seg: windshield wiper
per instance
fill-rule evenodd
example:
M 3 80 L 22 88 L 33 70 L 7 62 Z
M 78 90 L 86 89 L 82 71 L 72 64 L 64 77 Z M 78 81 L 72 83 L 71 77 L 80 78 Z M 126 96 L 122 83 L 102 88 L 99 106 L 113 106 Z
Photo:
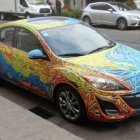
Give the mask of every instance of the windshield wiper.
M 90 54 L 91 54 L 98 51 L 108 49 L 114 47 L 116 45 L 112 44 L 114 45 L 105 46 L 101 47 L 91 51 L 92 52 L 87 53 Z
M 87 54 L 74 53 L 68 53 L 66 54 L 61 54 L 57 56 L 83 56 Z

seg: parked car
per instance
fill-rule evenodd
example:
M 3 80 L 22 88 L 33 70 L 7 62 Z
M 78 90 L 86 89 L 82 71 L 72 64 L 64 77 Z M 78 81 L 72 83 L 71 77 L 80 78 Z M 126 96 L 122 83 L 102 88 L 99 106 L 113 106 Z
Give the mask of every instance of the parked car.
M 47 16 L 52 14 L 52 12 L 51 8 L 46 2 L 46 0 L 9 0 L 11 1 L 7 0 L 1 0 L 0 3 L 1 1 L 0 8 L 0 19 L 3 20 L 7 18 L 8 17 L 13 17 L 11 16 L 20 17 L 28 18 L 38 16 Z
M 100 33 L 92 27 L 79 20 L 65 17 L 43 17 L 39 18 L 35 18 L 11 22 L 0 25 L 0 78 L 8 81 L 16 85 L 53 101 L 57 104 L 62 115 L 68 120 L 72 122 L 76 122 L 83 121 L 86 116 L 90 119 L 94 119 L 100 121 L 119 121 L 135 115 L 140 114 L 139 110 L 140 108 L 140 52 L 136 50 L 115 42 Z
M 127 29 L 129 27 L 139 27 L 140 25 L 140 11 L 136 10 L 137 9 L 133 10 L 129 7 L 119 2 L 98 2 L 94 3 L 90 3 L 83 11 L 82 16 L 83 21 L 89 24 L 98 24 L 107 25 L 116 26 L 121 30 Z

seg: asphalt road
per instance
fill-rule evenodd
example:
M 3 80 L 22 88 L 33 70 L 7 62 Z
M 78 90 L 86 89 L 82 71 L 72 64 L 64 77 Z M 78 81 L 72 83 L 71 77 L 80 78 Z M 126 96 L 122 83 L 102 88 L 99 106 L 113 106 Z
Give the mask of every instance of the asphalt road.
M 138 50 L 140 50 L 140 28 L 130 29 L 129 29 L 125 31 L 121 31 L 117 29 L 114 27 L 100 26 L 96 26 L 97 29 L 102 32 L 109 36 L 110 38 L 118 42 L 125 44 Z
M 76 135 L 84 139 L 89 140 L 139 140 L 140 138 L 140 116 L 134 117 L 131 118 L 121 122 L 113 123 L 101 123 L 93 122 L 89 121 L 82 125 L 78 125 L 72 124 L 64 120 L 59 114 L 59 113 L 56 108 L 55 105 L 40 97 L 31 93 L 16 87 L 6 82 L 3 82 L 0 88 L 0 96 L 2 96 L 15 103 L 23 107 L 23 108 L 30 109 L 35 107 L 38 106 L 44 107 L 45 109 L 53 114 L 53 117 L 49 118 L 48 120 L 59 126 Z M 119 31 L 115 28 L 105 27 L 98 26 L 97 28 L 104 33 L 105 33 L 110 37 L 116 41 L 121 42 L 139 50 L 140 50 L 140 29 L 132 29 L 125 31 Z

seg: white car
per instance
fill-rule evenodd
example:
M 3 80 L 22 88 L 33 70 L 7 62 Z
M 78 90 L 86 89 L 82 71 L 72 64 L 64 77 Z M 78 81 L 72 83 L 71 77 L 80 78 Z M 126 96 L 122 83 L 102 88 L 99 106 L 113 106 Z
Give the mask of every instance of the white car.
M 140 26 L 140 11 L 136 10 L 133 10 L 129 7 L 119 2 L 98 2 L 94 3 L 90 3 L 83 11 L 82 16 L 82 20 L 87 23 L 89 24 L 93 24 L 110 25 L 117 26 L 119 30 L 120 29 L 123 30 L 128 28 L 129 27 L 136 27 Z
M 48 16 L 52 14 L 52 10 L 50 6 L 46 3 L 46 0 L 0 0 L 1 4 L 0 2 L 0 20 L 4 20 L 8 17 L 14 17 L 12 16 L 17 17 L 28 18 L 38 16 L 36 17 L 41 16 Z

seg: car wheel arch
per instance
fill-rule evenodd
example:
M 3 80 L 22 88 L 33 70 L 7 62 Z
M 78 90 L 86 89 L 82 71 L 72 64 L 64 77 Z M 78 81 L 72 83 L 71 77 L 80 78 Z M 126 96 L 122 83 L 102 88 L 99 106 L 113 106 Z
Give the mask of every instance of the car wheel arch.
M 27 16 L 31 17 L 31 14 L 27 11 L 25 14 L 25 18 L 29 17 Z
M 54 87 L 53 94 L 53 100 L 56 101 L 57 93 L 59 89 L 65 86 L 67 86 L 74 89 L 75 91 L 79 93 L 80 96 L 80 94 L 74 85 L 71 84 L 67 82 L 62 82 L 58 84 Z
M 84 21 L 84 17 L 85 18 L 87 17 L 91 19 L 89 15 L 84 15 L 83 18 Z
M 123 19 L 125 19 L 127 21 L 126 17 L 121 16 L 117 18 L 116 23 L 117 25 L 118 20 Z

